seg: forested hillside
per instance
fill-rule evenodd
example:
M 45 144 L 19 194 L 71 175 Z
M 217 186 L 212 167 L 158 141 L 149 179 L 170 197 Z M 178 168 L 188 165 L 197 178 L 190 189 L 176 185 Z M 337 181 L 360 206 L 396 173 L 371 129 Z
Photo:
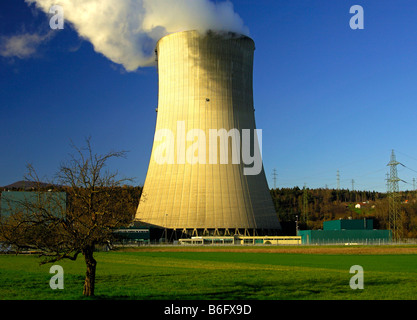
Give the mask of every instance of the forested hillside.
M 386 193 L 380 193 L 373 191 L 357 191 L 326 189 L 308 189 L 304 190 L 297 187 L 293 188 L 272 189 L 271 193 L 279 219 L 284 222 L 295 221 L 298 215 L 300 229 L 322 229 L 323 221 L 338 219 L 357 219 L 370 218 L 374 219 L 374 228 L 379 229 L 389 229 L 389 223 L 388 217 L 389 207 L 389 201 Z M 404 237 L 417 238 L 417 213 L 416 192 L 406 191 L 400 193 L 400 208 L 403 218 L 403 223 Z M 304 217 L 307 217 L 307 221 L 304 221 Z

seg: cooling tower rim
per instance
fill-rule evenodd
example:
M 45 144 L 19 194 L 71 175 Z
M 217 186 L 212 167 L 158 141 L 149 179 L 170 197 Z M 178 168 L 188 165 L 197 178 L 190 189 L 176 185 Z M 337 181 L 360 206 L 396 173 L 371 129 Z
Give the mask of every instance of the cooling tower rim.
M 226 39 L 246 39 L 252 41 L 254 44 L 254 40 L 248 36 L 243 34 L 238 33 L 229 31 L 217 31 L 209 30 L 202 36 L 213 35 L 211 34 L 222 36 Z M 181 31 L 168 34 L 158 40 L 155 47 L 155 51 L 158 47 L 161 41 L 173 36 L 181 34 L 192 33 L 197 33 L 201 35 L 203 34 L 197 30 L 188 30 L 184 31 Z

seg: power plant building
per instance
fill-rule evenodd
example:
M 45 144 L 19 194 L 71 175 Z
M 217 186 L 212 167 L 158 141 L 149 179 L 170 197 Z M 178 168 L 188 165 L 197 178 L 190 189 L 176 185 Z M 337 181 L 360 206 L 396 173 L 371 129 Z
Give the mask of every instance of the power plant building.
M 258 144 L 259 133 L 255 124 L 253 94 L 253 64 L 255 44 L 249 37 L 230 33 L 220 34 L 211 32 L 202 35 L 195 31 L 186 31 L 169 35 L 158 41 L 156 49 L 159 78 L 159 94 L 155 137 L 143 193 L 137 210 L 136 219 L 140 224 L 159 227 L 191 236 L 250 234 L 254 235 L 277 234 L 281 228 L 271 197 L 260 157 L 261 151 Z M 250 137 L 251 144 L 246 143 Z
M 302 244 L 350 244 L 354 243 L 361 244 L 387 244 L 392 242 L 392 235 L 391 230 L 378 230 L 373 228 L 373 219 L 341 219 L 339 220 L 323 221 L 323 230 L 300 230 L 297 235 L 301 237 Z

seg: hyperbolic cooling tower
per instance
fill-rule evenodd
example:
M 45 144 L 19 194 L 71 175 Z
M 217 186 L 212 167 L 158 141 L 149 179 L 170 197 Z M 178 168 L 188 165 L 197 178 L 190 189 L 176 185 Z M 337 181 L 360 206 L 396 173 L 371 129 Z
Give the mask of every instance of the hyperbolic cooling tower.
M 151 158 L 142 195 L 135 218 L 142 223 L 184 232 L 190 235 L 225 235 L 239 232 L 263 234 L 281 229 L 269 191 L 262 164 L 259 175 L 244 175 L 244 168 L 248 166 L 242 161 L 236 164 L 232 157 L 233 139 L 229 137 L 226 141 L 228 148 L 227 162 L 221 160 L 221 141 L 218 137 L 214 165 L 210 153 L 209 136 L 212 129 L 229 131 L 237 128 L 243 142 L 242 129 L 250 129 L 252 140 L 252 154 L 253 154 L 255 125 L 252 82 L 253 74 L 253 59 L 255 47 L 253 40 L 248 37 L 229 33 L 222 35 L 211 33 L 201 35 L 195 31 L 185 31 L 166 36 L 159 41 L 156 48 L 159 78 L 159 99 L 157 113 L 156 131 Z M 191 156 L 207 161 L 192 162 Z M 195 128 L 199 134 L 187 136 Z M 164 164 L 160 156 L 166 157 Z M 197 144 L 200 148 L 191 149 Z

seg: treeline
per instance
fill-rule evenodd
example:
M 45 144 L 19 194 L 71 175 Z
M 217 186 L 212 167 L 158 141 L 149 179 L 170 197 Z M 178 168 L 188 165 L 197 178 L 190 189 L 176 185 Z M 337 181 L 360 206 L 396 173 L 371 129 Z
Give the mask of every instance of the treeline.
M 298 220 L 300 229 L 322 229 L 324 221 L 339 219 L 358 219 L 369 218 L 374 219 L 374 228 L 379 229 L 389 229 L 389 200 L 387 194 L 374 191 L 359 191 L 327 189 L 301 189 L 297 187 L 293 188 L 273 189 L 270 192 L 280 221 L 289 222 Z M 403 233 L 403 237 L 417 238 L 417 199 L 416 192 L 408 191 L 404 191 L 399 193 L 400 211 L 402 213 Z
M 294 188 L 271 189 L 270 191 L 278 217 L 283 222 L 293 222 L 298 220 L 300 229 L 322 229 L 324 221 L 339 219 L 357 219 L 370 218 L 374 220 L 374 228 L 379 229 L 389 229 L 389 200 L 387 194 L 374 191 L 359 191 L 327 189 L 301 189 L 296 187 Z M 403 233 L 403 237 L 413 238 L 417 238 L 417 196 L 416 192 L 408 191 L 400 192 L 399 198 L 400 204 L 400 212 L 402 213 Z M 129 198 L 129 205 L 133 208 L 137 207 L 143 188 L 139 186 L 123 186 L 114 189 L 112 193 L 112 197 Z M 65 187 L 53 186 L 45 186 L 42 190 L 65 191 Z M 8 190 L 13 191 L 31 191 L 27 188 L 14 188 Z M 7 191 L 5 189 L 0 188 L 0 191 Z M 360 204 L 360 208 L 355 207 Z
M 43 191 L 65 192 L 69 187 L 63 186 L 59 186 L 51 184 L 48 184 L 44 183 L 41 187 L 35 186 L 35 184 L 34 183 L 32 187 L 10 187 L 6 188 L 4 187 L 0 187 L 0 192 L 5 191 L 36 191 L 34 190 Z M 138 186 L 122 185 L 124 186 L 112 187 L 112 188 L 116 190 L 120 197 L 123 193 L 127 193 L 126 192 L 133 197 L 135 197 L 139 199 L 142 193 L 143 188 L 142 186 Z
M 97 188 L 97 192 L 101 190 L 106 192 L 106 194 L 114 199 L 120 199 L 120 201 L 113 201 L 116 203 L 124 203 L 129 207 L 124 210 L 131 212 L 136 212 L 137 207 L 139 203 L 140 198 L 142 194 L 143 187 L 139 186 L 133 186 L 125 185 L 123 186 L 119 186 L 108 188 Z M 50 191 L 57 192 L 67 192 L 68 195 L 72 193 L 67 191 L 70 187 L 45 184 L 40 187 L 24 187 L 4 188 L 0 188 L 0 192 L 3 191 L 35 191 L 46 192 Z M 68 196 L 68 205 L 71 201 L 71 196 Z M 1 194 L 0 196 L 0 202 L 1 200 Z M 124 199 L 124 201 L 121 200 Z

